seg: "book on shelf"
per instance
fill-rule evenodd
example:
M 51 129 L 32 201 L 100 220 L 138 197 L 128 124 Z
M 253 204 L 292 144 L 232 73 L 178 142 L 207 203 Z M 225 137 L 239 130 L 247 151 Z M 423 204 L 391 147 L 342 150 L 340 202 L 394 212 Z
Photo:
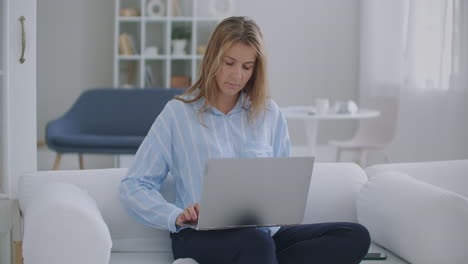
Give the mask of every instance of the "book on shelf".
M 136 83 L 137 78 L 138 62 L 134 61 L 129 61 L 127 64 L 126 70 L 127 78 L 127 83 L 130 84 L 136 84 L 137 82 Z
M 122 17 L 135 17 L 140 16 L 140 13 L 138 8 L 121 8 L 119 11 L 119 15 Z
M 133 36 L 125 32 L 119 35 L 119 53 L 122 55 L 132 55 L 137 54 L 135 43 Z
M 150 65 L 146 65 L 145 70 L 145 79 L 146 87 L 156 87 L 156 80 L 151 67 Z

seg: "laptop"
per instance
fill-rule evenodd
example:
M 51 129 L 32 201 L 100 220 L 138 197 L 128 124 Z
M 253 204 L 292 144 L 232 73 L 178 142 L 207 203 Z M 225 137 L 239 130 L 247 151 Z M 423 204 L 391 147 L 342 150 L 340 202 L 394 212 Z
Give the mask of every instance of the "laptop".
M 198 223 L 186 223 L 182 225 L 198 230 L 212 230 L 248 227 L 259 227 L 297 225 L 303 221 L 314 162 L 314 157 L 287 157 L 283 158 L 239 158 L 211 159 L 207 160 L 203 182 Z

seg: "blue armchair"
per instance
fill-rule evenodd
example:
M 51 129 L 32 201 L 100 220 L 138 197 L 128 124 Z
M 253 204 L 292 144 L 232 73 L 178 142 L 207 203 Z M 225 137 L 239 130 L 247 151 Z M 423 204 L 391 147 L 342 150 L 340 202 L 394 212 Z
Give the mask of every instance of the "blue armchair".
M 79 153 L 80 169 L 83 169 L 83 154 L 135 154 L 154 121 L 169 100 L 175 96 L 182 93 L 185 89 L 170 88 L 124 89 L 101 88 L 87 90 L 80 96 L 68 112 L 61 117 L 48 123 L 46 127 L 46 142 L 48 147 L 57 152 L 53 169 L 59 169 L 62 153 Z

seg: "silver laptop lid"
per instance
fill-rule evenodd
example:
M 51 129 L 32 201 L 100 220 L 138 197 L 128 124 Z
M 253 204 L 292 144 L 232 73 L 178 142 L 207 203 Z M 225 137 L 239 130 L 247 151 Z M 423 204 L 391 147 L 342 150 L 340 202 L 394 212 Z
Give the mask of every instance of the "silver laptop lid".
M 314 161 L 314 157 L 288 157 L 286 158 L 245 158 L 213 159 L 207 160 L 200 204 L 200 212 L 197 230 L 223 229 L 235 227 L 291 225 L 300 224 L 303 219 Z

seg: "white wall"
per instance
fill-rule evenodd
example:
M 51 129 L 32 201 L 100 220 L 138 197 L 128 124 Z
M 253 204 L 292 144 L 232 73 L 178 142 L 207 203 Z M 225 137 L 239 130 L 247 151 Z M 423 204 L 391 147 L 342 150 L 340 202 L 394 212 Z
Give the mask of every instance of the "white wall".
M 359 19 L 359 0 L 317 0 L 313 1 L 301 0 L 292 1 L 246 0 L 235 0 L 235 15 L 245 15 L 255 19 L 262 29 L 269 54 L 269 75 L 272 94 L 280 106 L 299 104 L 311 104 L 316 97 L 327 97 L 333 100 L 340 99 L 357 99 Z M 44 130 L 47 122 L 62 115 L 71 105 L 83 90 L 93 87 L 110 87 L 112 83 L 112 58 L 114 7 L 114 0 L 101 1 L 87 0 L 76 1 L 70 0 L 39 0 L 38 5 L 38 139 L 44 138 Z M 332 138 L 345 138 L 351 136 L 354 128 L 354 123 L 330 122 L 321 124 L 319 143 Z M 290 122 L 290 130 L 293 144 L 305 144 L 303 124 Z M 49 153 L 40 158 L 39 169 L 47 169 L 52 166 L 53 156 Z M 113 159 L 105 156 L 96 156 L 101 162 L 93 162 L 92 166 L 101 167 L 110 167 Z M 76 155 L 69 155 L 64 163 L 72 167 L 77 166 Z
M 315 98 L 326 97 L 335 100 L 357 99 L 359 31 L 359 1 L 325 0 L 265 1 L 236 0 L 236 15 L 245 15 L 254 19 L 262 29 L 269 55 L 269 79 L 273 97 L 280 106 L 285 106 L 299 104 L 311 104 Z M 354 123 L 344 121 L 327 121 L 321 123 L 319 134 L 319 143 L 323 143 L 333 138 L 345 138 L 351 136 L 354 130 Z M 289 122 L 292 144 L 305 144 L 304 129 L 302 122 Z

